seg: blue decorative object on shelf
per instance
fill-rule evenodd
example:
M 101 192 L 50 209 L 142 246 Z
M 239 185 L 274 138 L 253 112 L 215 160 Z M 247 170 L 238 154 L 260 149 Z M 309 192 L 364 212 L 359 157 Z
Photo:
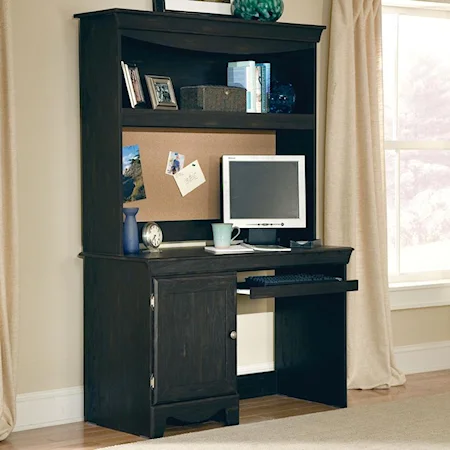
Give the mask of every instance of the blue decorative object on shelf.
M 234 0 L 231 9 L 233 15 L 246 20 L 254 20 L 268 22 L 275 22 L 280 18 L 283 12 L 284 8 L 283 0 Z
M 285 84 L 275 81 L 271 84 L 270 101 L 270 113 L 292 113 L 295 105 L 296 96 L 295 91 L 291 83 Z
M 123 248 L 124 254 L 134 254 L 139 253 L 139 243 L 138 226 L 136 220 L 136 215 L 140 208 L 134 207 L 136 208 L 123 208 L 123 212 L 125 216 L 125 220 L 123 226 Z

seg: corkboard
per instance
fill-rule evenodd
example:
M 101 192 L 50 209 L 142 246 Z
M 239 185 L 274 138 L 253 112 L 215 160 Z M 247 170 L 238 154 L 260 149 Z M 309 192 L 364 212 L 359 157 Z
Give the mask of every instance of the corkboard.
M 225 154 L 252 154 L 275 155 L 275 132 L 258 132 L 195 130 L 173 130 L 135 129 L 128 128 L 123 133 L 123 146 L 139 145 L 145 189 L 147 198 L 139 201 L 128 202 L 123 206 L 140 208 L 136 219 L 141 222 L 155 221 L 198 220 L 219 219 L 221 215 L 220 208 L 220 157 Z M 165 174 L 168 155 L 170 151 L 178 152 L 185 155 L 185 166 L 196 160 L 198 160 L 206 179 L 205 183 L 184 197 L 180 193 L 177 185 L 172 176 Z

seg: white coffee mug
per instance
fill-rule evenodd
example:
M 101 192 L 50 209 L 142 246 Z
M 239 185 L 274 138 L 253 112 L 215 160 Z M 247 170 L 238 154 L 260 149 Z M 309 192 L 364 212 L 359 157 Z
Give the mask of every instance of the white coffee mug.
M 226 248 L 230 247 L 232 242 L 237 238 L 240 233 L 240 228 L 231 224 L 225 223 L 213 223 L 212 225 L 213 235 L 214 247 L 219 248 Z M 233 230 L 237 230 L 237 234 L 232 237 Z

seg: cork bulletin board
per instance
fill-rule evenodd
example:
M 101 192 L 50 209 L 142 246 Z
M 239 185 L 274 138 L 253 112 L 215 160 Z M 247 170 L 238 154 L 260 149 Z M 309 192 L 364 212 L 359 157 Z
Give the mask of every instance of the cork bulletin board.
M 138 222 L 155 221 L 202 220 L 220 219 L 221 215 L 220 206 L 220 159 L 222 155 L 244 155 L 248 154 L 275 155 L 275 133 L 270 131 L 244 132 L 240 131 L 182 130 L 174 130 L 136 129 L 128 128 L 123 133 L 123 146 L 138 145 L 142 167 L 142 172 L 146 195 L 145 199 L 127 203 L 123 206 L 140 208 L 137 217 Z M 197 159 L 206 178 L 205 183 L 184 197 L 182 197 L 175 181 L 172 176 L 165 174 L 169 151 L 181 153 L 185 156 L 184 167 Z

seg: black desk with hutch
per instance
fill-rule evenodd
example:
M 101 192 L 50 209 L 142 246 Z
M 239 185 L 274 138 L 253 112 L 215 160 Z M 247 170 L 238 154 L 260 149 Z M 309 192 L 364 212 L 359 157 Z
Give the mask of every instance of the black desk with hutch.
M 85 419 L 99 425 L 153 438 L 163 436 L 168 418 L 192 422 L 216 418 L 230 425 L 239 423 L 239 398 L 278 393 L 341 407 L 346 407 L 346 292 L 357 289 L 357 281 L 345 279 L 352 248 L 330 247 L 296 250 L 289 253 L 260 253 L 233 255 L 212 255 L 199 248 L 164 249 L 160 252 L 126 256 L 122 252 L 122 133 L 129 128 L 141 128 L 144 132 L 159 128 L 219 130 L 224 133 L 234 130 L 270 130 L 276 133 L 276 154 L 300 154 L 306 156 L 307 224 L 305 229 L 279 230 L 280 244 L 286 244 L 291 239 L 309 240 L 315 238 L 316 218 L 316 123 L 315 108 L 316 86 L 316 47 L 324 27 L 276 23 L 268 24 L 196 14 L 158 13 L 116 9 L 76 15 L 80 20 L 80 78 L 82 138 L 84 296 L 84 359 Z M 167 74 L 172 78 L 177 94 L 183 85 L 226 84 L 226 62 L 240 59 L 254 59 L 271 62 L 274 77 L 292 82 L 298 95 L 293 114 L 257 114 L 192 111 L 166 111 L 130 108 L 125 96 L 120 61 L 136 61 L 142 73 Z M 272 268 L 278 273 L 320 273 L 340 277 L 345 281 L 251 289 L 250 298 L 275 297 L 275 371 L 236 377 L 236 273 Z M 158 221 L 167 241 L 211 239 L 211 220 Z

